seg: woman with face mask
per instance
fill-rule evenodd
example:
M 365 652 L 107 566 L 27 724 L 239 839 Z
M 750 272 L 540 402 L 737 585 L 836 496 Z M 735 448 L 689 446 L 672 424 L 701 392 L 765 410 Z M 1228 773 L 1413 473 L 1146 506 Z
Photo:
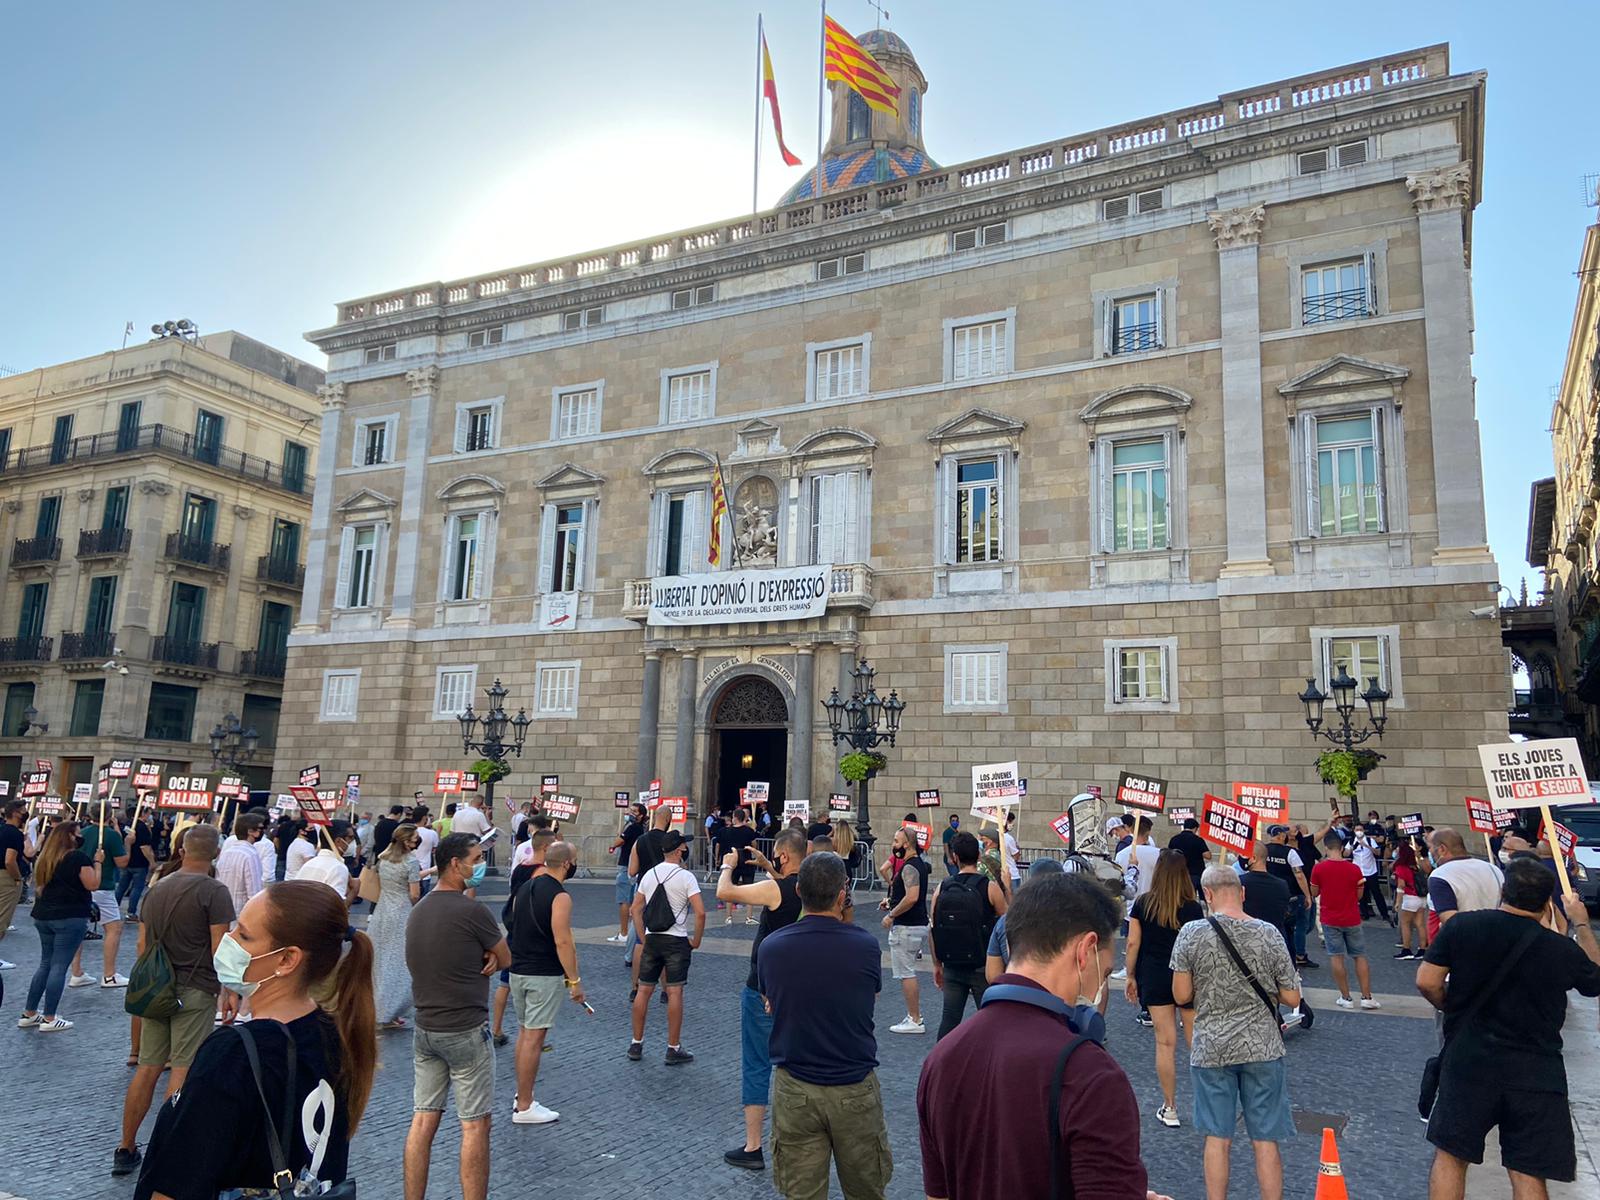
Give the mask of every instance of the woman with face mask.
M 373 944 L 376 962 L 375 973 L 376 1018 L 381 1029 L 403 1029 L 412 1008 L 411 978 L 405 960 L 406 929 L 412 907 L 421 897 L 421 869 L 414 853 L 420 843 L 416 826 L 406 822 L 395 829 L 389 844 L 377 860 L 376 867 L 380 883 L 379 897 L 366 929 Z
M 221 1200 L 237 1200 L 244 1188 L 271 1194 L 274 1171 L 267 1133 L 268 1121 L 276 1128 L 288 1169 L 309 1195 L 317 1191 L 314 1181 L 335 1185 L 346 1180 L 350 1141 L 370 1096 L 376 1057 L 372 986 L 372 945 L 364 933 L 348 930 L 345 905 L 332 889 L 310 880 L 278 883 L 251 899 L 216 949 L 213 965 L 224 987 L 249 998 L 253 1017 L 248 1027 L 217 1029 L 201 1047 L 179 1094 L 159 1111 L 134 1200 L 170 1200 L 170 1196 L 215 1195 Z M 322 1009 L 311 997 L 312 988 L 332 983 L 332 1012 Z M 260 1094 L 246 1049 L 243 1028 L 258 1049 Z M 288 1129 L 282 1127 L 286 1105 L 291 1115 Z

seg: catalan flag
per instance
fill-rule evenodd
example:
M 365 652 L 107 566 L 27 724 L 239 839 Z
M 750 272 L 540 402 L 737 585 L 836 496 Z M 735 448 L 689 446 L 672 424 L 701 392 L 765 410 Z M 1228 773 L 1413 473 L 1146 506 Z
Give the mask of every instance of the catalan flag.
M 860 95 L 872 109 L 897 117 L 900 90 L 867 50 L 831 17 L 824 16 L 824 48 L 825 78 L 842 82 Z
M 784 163 L 789 166 L 800 165 L 801 159 L 789 150 L 784 141 L 783 129 L 772 64 L 763 33 L 759 33 L 762 64 L 762 92 L 769 104 L 778 145 Z
M 728 507 L 725 486 L 719 460 L 715 458 L 711 486 L 711 505 L 707 557 L 708 566 L 718 569 L 721 565 L 721 537 L 723 520 L 728 515 Z

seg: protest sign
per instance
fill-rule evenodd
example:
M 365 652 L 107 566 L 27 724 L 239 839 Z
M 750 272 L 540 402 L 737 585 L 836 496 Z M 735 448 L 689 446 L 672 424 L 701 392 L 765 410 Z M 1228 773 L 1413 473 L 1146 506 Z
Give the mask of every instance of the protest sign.
M 52 760 L 40 758 L 36 760 L 36 769 L 48 773 L 53 772 L 53 765 Z
M 11 786 L 9 780 L 0 779 L 0 797 L 4 797 L 9 795 Z
M 1158 778 L 1143 776 L 1124 771 L 1119 776 L 1114 801 L 1120 806 L 1159 812 L 1164 808 L 1166 781 Z
M 849 813 L 853 811 L 853 802 L 847 793 L 829 793 L 829 812 L 834 813 Z
M 769 799 L 769 781 L 749 781 L 744 789 L 746 802 L 752 804 L 766 803 Z
M 629 791 L 623 790 L 619 790 L 614 792 L 614 808 L 626 808 L 629 806 L 631 795 Z
M 438 794 L 447 794 L 460 792 L 463 772 L 459 770 L 435 770 L 434 792 Z
M 1485 834 L 1492 834 L 1496 832 L 1495 811 L 1486 799 L 1468 796 L 1465 801 L 1468 812 L 1470 828 L 1474 831 Z
M 291 787 L 291 793 L 303 816 L 309 824 L 321 826 L 328 824 L 330 819 L 316 790 L 308 786 Z
M 916 807 L 939 807 L 941 803 L 941 795 L 939 789 L 922 789 L 915 791 Z
M 213 805 L 213 796 L 210 790 L 210 782 L 207 776 L 174 775 L 166 778 L 159 792 L 156 805 L 157 809 L 202 812 L 211 812 Z
M 1489 791 L 1490 802 L 1497 808 L 1507 809 L 1535 807 L 1552 803 L 1588 803 L 1592 800 L 1577 741 L 1574 737 L 1478 746 L 1480 761 Z
M 103 767 L 97 772 L 96 797 L 104 802 L 110 795 L 112 790 L 112 782 L 107 768 Z
M 1181 826 L 1185 821 L 1196 818 L 1195 809 L 1190 806 L 1174 806 L 1165 810 L 1171 824 L 1175 826 Z
M 924 851 L 928 848 L 931 838 L 932 830 L 930 825 L 915 822 L 905 821 L 903 827 L 911 830 L 917 842 L 919 849 Z
M 1207 793 L 1204 797 L 1199 833 L 1203 839 L 1245 857 L 1251 854 L 1255 842 L 1256 814 L 1251 810 Z
M 544 794 L 549 795 L 555 795 L 559 790 L 559 775 L 543 775 L 541 779 L 540 791 Z
M 1408 836 L 1414 836 L 1421 835 L 1423 831 L 1424 821 L 1422 812 L 1417 812 L 1408 814 L 1400 815 L 1398 824 L 1401 833 Z
M 301 787 L 316 788 L 320 782 L 320 764 L 314 764 L 302 769 L 299 774 L 299 782 Z
M 1071 844 L 1072 836 L 1072 821 L 1070 813 L 1064 813 L 1051 821 L 1050 825 L 1064 843 Z
M 133 777 L 133 785 L 136 789 L 149 790 L 159 787 L 163 764 L 155 762 L 141 761 Z
M 672 814 L 670 823 L 677 824 L 684 824 L 687 820 L 688 800 L 686 796 L 661 797 L 658 801 L 658 806 L 668 808 Z
M 808 819 L 809 815 L 808 803 L 803 799 L 786 799 L 784 806 L 784 818 L 785 822 L 798 817 L 803 821 Z
M 1018 765 L 1016 761 L 979 765 L 971 767 L 974 811 L 977 816 L 977 806 L 1007 806 L 1016 804 L 1020 796 Z
M 74 783 L 72 801 L 75 805 L 88 803 L 91 798 L 91 785 L 86 782 Z
M 655 807 L 662 790 L 661 779 L 657 778 L 652 780 L 649 786 L 640 794 L 640 800 L 649 808 Z
M 461 773 L 460 787 L 461 793 L 478 792 L 480 783 L 478 775 L 470 769 Z
M 1567 858 L 1572 856 L 1577 844 L 1577 836 L 1575 832 L 1557 821 L 1551 821 L 1542 826 L 1540 832 L 1540 839 L 1546 841 L 1550 841 L 1550 833 L 1553 829 L 1560 847 L 1561 857 Z
M 1286 785 L 1234 782 L 1232 786 L 1233 802 L 1254 812 L 1264 821 L 1276 822 L 1285 820 L 1288 813 L 1289 789 Z
M 280 793 L 275 796 L 276 806 L 282 814 L 293 814 L 298 812 L 298 803 L 292 795 L 287 793 Z
M 107 769 L 111 779 L 125 779 L 130 777 L 133 772 L 133 760 L 124 758 L 120 759 L 113 758 L 108 762 Z
M 346 802 L 353 806 L 359 802 L 360 795 L 361 775 L 357 773 L 347 774 L 345 790 Z
M 552 817 L 561 820 L 575 820 L 578 814 L 580 803 L 578 798 L 566 795 L 555 795 L 547 799 L 543 805 L 543 811 Z
M 21 793 L 24 796 L 42 796 L 48 793 L 51 777 L 50 771 L 34 771 L 26 774 L 23 778 Z
M 45 795 L 38 798 L 34 806 L 35 814 L 39 816 L 52 817 L 59 817 L 65 813 L 65 801 L 58 795 Z
M 1514 828 L 1518 822 L 1515 810 L 1493 809 L 1494 820 L 1497 830 L 1504 831 Z

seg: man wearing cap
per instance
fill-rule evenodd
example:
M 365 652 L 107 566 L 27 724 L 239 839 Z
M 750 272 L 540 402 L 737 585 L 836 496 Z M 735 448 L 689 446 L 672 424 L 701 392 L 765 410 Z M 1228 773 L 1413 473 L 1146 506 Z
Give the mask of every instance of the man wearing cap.
M 664 982 L 667 999 L 668 1034 L 665 1065 L 685 1065 L 695 1058 L 682 1048 L 683 988 L 687 980 L 692 952 L 700 946 L 706 923 L 706 913 L 697 879 L 683 865 L 688 839 L 676 830 L 668 830 L 658 837 L 663 860 L 642 874 L 632 908 L 632 920 L 643 945 L 639 960 L 638 989 L 632 1009 L 632 1036 L 626 1056 L 632 1061 L 640 1061 L 650 1000 L 658 982 Z M 663 931 L 648 930 L 645 912 L 658 890 L 664 891 L 674 922 Z M 692 909 L 696 922 L 691 936 L 686 918 Z

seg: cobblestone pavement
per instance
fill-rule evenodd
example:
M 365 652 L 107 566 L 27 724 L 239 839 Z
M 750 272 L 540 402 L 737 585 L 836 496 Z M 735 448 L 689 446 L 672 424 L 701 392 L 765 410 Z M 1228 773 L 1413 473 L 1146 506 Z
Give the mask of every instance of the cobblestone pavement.
M 684 1044 L 698 1056 L 687 1068 L 664 1067 L 665 1010 L 652 1009 L 642 1064 L 625 1061 L 627 976 L 619 948 L 603 942 L 616 927 L 611 885 L 609 880 L 573 884 L 583 973 L 595 1016 L 567 1006 L 553 1032 L 539 1083 L 539 1099 L 562 1114 L 552 1127 L 516 1127 L 508 1121 L 514 1086 L 512 1047 L 499 1049 L 491 1197 L 547 1185 L 576 1200 L 637 1196 L 668 1178 L 700 1197 L 772 1197 L 768 1177 L 726 1167 L 720 1155 L 743 1137 L 739 1096 L 739 999 L 753 930 L 740 923 L 726 928 L 714 910 L 705 945 L 695 958 L 688 989 Z M 1314 1031 L 1289 1035 L 1291 1096 L 1304 1132 L 1285 1149 L 1287 1196 L 1312 1197 L 1322 1124 L 1337 1128 L 1350 1195 L 1356 1198 L 1425 1196 L 1430 1151 L 1414 1109 L 1418 1073 L 1433 1044 L 1433 1023 L 1412 989 L 1412 964 L 1394 963 L 1383 928 L 1370 923 L 1374 986 L 1385 1006 L 1379 1013 L 1342 1013 L 1323 993 Z M 118 1200 L 131 1194 L 132 1182 L 108 1176 L 126 1078 L 127 1025 L 118 991 L 68 990 L 61 1008 L 77 1028 L 55 1037 L 13 1027 L 39 949 L 24 907 L 2 949 L 19 967 L 7 973 L 0 1055 L 9 1094 L 0 1167 L 0 1200 L 15 1196 Z M 1180 1051 L 1179 1106 L 1186 1127 L 1166 1130 L 1151 1117 L 1158 1102 L 1151 1032 L 1138 1027 L 1119 991 L 1110 1009 L 1111 1048 L 1130 1076 L 1146 1115 L 1141 1137 L 1152 1186 L 1181 1200 L 1200 1200 L 1200 1139 L 1187 1124 L 1192 1107 Z M 893 1036 L 886 1031 L 905 1010 L 886 963 L 884 989 L 877 1008 L 881 1081 L 896 1169 L 890 1193 L 897 1200 L 922 1196 L 913 1095 L 920 1063 L 932 1047 L 938 1004 L 930 973 L 922 978 L 927 1036 Z M 365 1195 L 399 1195 L 402 1144 L 411 1116 L 410 1036 L 385 1034 L 375 1095 L 353 1146 L 352 1167 Z M 457 1124 L 448 1116 L 435 1147 L 431 1196 L 456 1198 Z M 1234 1195 L 1254 1195 L 1253 1175 L 1242 1131 L 1234 1153 Z M 132 963 L 134 938 L 123 942 L 123 970 Z M 1308 979 L 1326 987 L 1326 966 Z

